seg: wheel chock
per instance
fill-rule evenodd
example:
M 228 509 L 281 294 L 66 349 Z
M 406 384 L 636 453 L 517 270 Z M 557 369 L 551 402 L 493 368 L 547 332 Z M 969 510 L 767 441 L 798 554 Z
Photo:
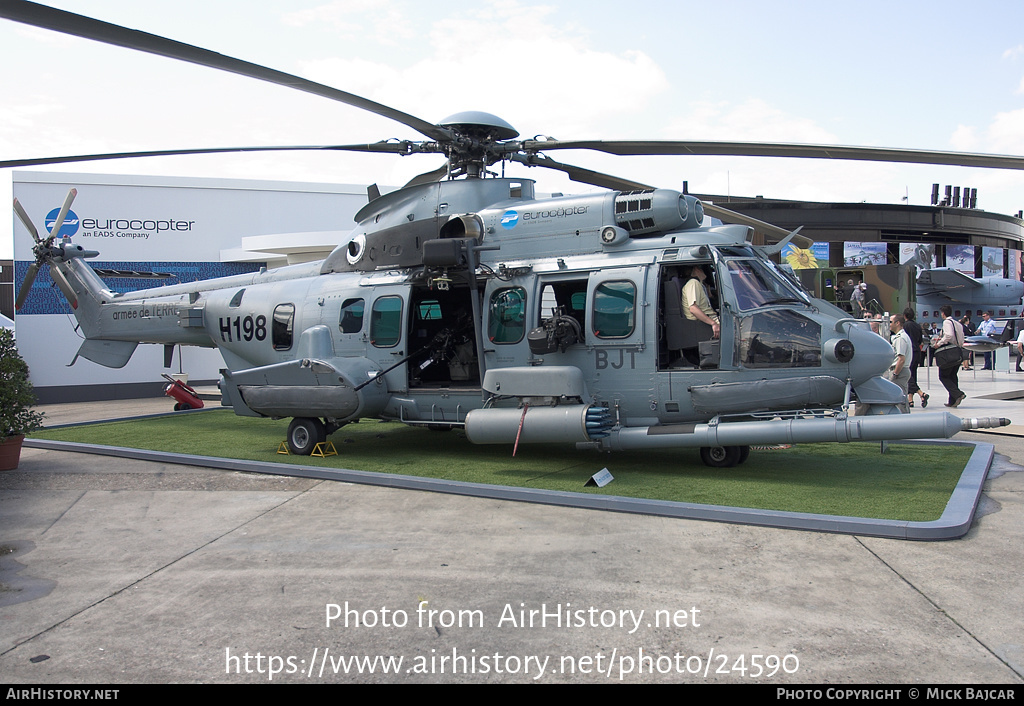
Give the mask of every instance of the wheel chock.
M 317 443 L 310 455 L 324 458 L 328 456 L 339 455 L 332 441 L 327 441 L 318 443 Z
M 277 454 L 291 455 L 287 445 L 287 441 L 282 441 L 279 446 L 277 450 Z

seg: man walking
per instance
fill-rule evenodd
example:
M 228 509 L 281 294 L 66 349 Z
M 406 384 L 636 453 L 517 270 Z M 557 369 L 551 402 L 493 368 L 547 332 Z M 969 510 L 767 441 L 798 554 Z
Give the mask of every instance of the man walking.
M 904 328 L 905 318 L 903 314 L 895 314 L 890 317 L 889 325 L 892 336 L 890 342 L 893 348 L 894 358 L 892 365 L 887 373 L 886 378 L 898 385 L 903 393 L 903 401 L 900 406 L 903 413 L 909 413 L 907 401 L 908 395 L 908 385 L 911 373 L 910 366 L 913 356 L 911 340 Z
M 962 348 L 964 341 L 964 330 L 961 324 L 952 318 L 952 306 L 943 304 L 940 308 L 940 313 L 943 320 L 941 334 L 933 342 L 937 363 L 941 354 L 944 350 L 955 349 L 957 355 L 948 354 L 942 357 L 949 357 L 945 364 L 939 363 L 939 379 L 947 391 L 949 397 L 945 407 L 957 407 L 967 396 L 958 388 L 958 374 L 962 358 Z
M 917 393 L 920 397 L 922 409 L 928 406 L 929 395 L 920 388 L 917 381 L 918 368 L 923 364 L 925 355 L 922 350 L 923 334 L 922 327 L 916 321 L 916 315 L 913 309 L 908 306 L 904 311 L 904 324 L 903 329 L 910 339 L 911 344 L 912 356 L 910 363 L 910 376 L 908 382 L 908 400 L 910 408 L 914 406 L 913 396 Z

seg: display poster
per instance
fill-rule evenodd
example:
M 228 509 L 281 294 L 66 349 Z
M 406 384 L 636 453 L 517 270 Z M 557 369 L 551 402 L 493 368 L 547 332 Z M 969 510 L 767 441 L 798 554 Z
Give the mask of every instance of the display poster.
M 887 244 L 883 242 L 845 242 L 844 247 L 844 265 L 848 267 L 854 266 L 887 265 Z
M 982 246 L 982 266 L 981 277 L 1005 277 L 1004 263 L 1004 248 Z
M 900 264 L 904 265 L 911 264 L 916 266 L 919 270 L 930 269 L 937 266 L 935 251 L 935 245 L 928 243 L 902 243 L 900 246 Z
M 946 247 L 946 266 L 971 277 L 975 277 L 975 266 L 974 262 L 975 254 L 975 247 L 971 245 L 950 245 Z
M 829 263 L 829 242 L 813 242 L 810 248 L 803 249 L 790 244 L 785 247 L 782 252 L 782 257 L 790 266 L 794 270 L 827 267 Z

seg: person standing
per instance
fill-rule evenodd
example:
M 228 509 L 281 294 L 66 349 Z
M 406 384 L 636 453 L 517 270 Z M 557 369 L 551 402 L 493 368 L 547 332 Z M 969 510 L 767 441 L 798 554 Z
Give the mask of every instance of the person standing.
M 907 402 L 908 392 L 908 384 L 910 377 L 910 362 L 913 357 L 912 344 L 909 336 L 904 329 L 905 317 L 901 314 L 893 314 L 889 320 L 889 325 L 892 336 L 890 341 L 894 354 L 894 360 L 885 377 L 899 386 L 903 393 L 904 402 L 900 405 L 902 413 L 909 413 Z
M 1016 367 L 1015 368 L 1016 372 L 1024 372 L 1021 366 L 1021 362 L 1024 357 L 1024 327 L 1022 327 L 1018 335 L 1016 340 L 1012 343 L 1017 349 Z
M 960 319 L 960 323 L 962 327 L 964 337 L 975 335 L 975 327 L 971 321 L 970 314 L 966 312 L 965 316 Z M 963 370 L 973 370 L 974 358 L 973 353 L 967 353 L 967 354 L 962 364 Z
M 856 318 L 862 318 L 865 311 L 866 291 L 867 285 L 862 282 L 855 286 L 850 296 L 850 299 L 852 315 Z
M 944 406 L 956 408 L 967 396 L 958 388 L 958 373 L 960 368 L 963 344 L 965 339 L 963 326 L 952 317 L 952 306 L 943 304 L 940 308 L 940 313 L 943 320 L 941 334 L 932 342 L 937 356 L 944 350 L 955 348 L 958 352 L 958 358 L 939 366 L 939 379 L 947 391 L 950 400 Z
M 982 322 L 978 325 L 975 335 L 984 336 L 988 337 L 993 331 L 995 327 L 995 323 L 991 317 L 992 311 L 986 311 L 982 313 Z M 984 360 L 983 370 L 989 370 L 993 369 L 992 352 L 986 352 L 983 354 Z
M 930 396 L 921 389 L 917 382 L 917 375 L 919 367 L 923 364 L 925 355 L 922 349 L 923 335 L 922 327 L 916 322 L 916 315 L 912 307 L 907 307 L 903 314 L 905 320 L 903 328 L 911 342 L 912 358 L 909 366 L 910 372 L 908 383 L 908 403 L 910 407 L 914 406 L 913 398 L 916 393 L 920 396 L 922 409 L 927 407 Z

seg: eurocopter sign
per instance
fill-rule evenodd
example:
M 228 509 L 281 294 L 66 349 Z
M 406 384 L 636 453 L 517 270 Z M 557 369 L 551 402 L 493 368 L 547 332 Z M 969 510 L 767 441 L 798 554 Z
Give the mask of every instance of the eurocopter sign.
M 157 236 L 163 232 L 173 232 L 178 233 L 191 231 L 196 224 L 196 220 L 129 218 L 85 218 L 81 220 L 82 231 L 81 238 L 122 238 L 147 240 L 152 236 Z M 67 221 L 61 231 L 61 236 L 65 234 Z M 58 209 L 52 212 L 55 220 Z M 52 223 L 48 222 L 48 230 Z M 76 217 L 76 230 L 78 221 Z
M 284 249 L 290 244 L 287 236 L 273 239 L 273 235 L 344 230 L 354 226 L 353 216 L 366 202 L 365 188 L 351 186 L 163 177 L 118 176 L 15 171 L 12 190 L 43 238 L 48 237 L 71 186 L 79 192 L 57 236 L 99 254 L 88 263 L 101 270 L 124 273 L 105 275 L 105 284 L 115 291 L 127 291 L 257 271 L 265 263 L 253 260 L 254 253 L 243 253 L 243 238 L 263 235 Z M 50 267 L 39 268 L 26 301 L 16 315 L 19 349 L 32 362 L 31 377 L 41 400 L 104 399 L 132 394 L 128 386 L 159 381 L 161 372 L 187 371 L 193 380 L 215 380 L 224 363 L 218 351 L 190 347 L 175 351 L 171 371 L 163 367 L 163 346 L 143 344 L 124 368 L 112 370 L 80 358 L 73 367 L 67 367 L 82 343 L 69 316 L 71 308 L 50 275 Z M 21 287 L 35 259 L 33 238 L 18 220 L 14 225 L 15 288 Z M 223 252 L 241 253 L 246 262 L 223 261 Z M 140 279 L 131 275 L 153 272 L 171 276 L 161 279 Z M 126 393 L 112 389 L 123 384 Z

